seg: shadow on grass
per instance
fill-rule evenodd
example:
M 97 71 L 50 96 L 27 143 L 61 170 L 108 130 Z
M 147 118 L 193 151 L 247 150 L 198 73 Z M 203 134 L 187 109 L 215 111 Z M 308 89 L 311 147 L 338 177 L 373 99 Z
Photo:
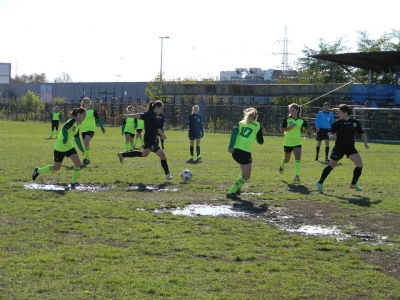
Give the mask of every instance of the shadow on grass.
M 255 206 L 253 202 L 247 200 L 241 199 L 239 200 L 234 200 L 238 203 L 234 203 L 233 206 L 233 210 L 238 211 L 250 213 L 263 213 L 268 211 L 268 205 L 264 204 L 261 205 L 257 207 L 258 206 Z
M 291 192 L 298 193 L 306 195 L 309 195 L 311 193 L 309 189 L 305 186 L 303 184 L 299 184 L 289 183 L 285 181 L 283 181 L 288 187 L 290 191 Z
M 198 160 L 187 160 L 186 163 L 189 164 L 195 165 L 196 164 L 202 163 L 201 159 L 200 161 Z
M 352 204 L 363 207 L 371 207 L 372 205 L 376 205 L 381 203 L 382 201 L 380 200 L 370 201 L 370 199 L 371 198 L 360 195 L 356 195 L 351 197 L 342 197 L 334 195 L 332 195 L 324 193 L 324 195 L 336 198 L 342 200 L 348 201 L 350 205 L 351 204 Z

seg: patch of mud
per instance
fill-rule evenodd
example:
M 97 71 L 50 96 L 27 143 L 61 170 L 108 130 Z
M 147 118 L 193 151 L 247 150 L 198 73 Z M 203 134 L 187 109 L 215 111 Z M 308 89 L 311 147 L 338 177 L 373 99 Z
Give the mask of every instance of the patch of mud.
M 51 192 L 55 192 L 62 193 L 60 192 L 70 191 L 71 189 L 70 185 L 66 185 L 47 183 L 48 184 L 27 183 L 23 183 L 24 187 L 28 189 L 42 190 Z M 80 185 L 74 187 L 73 190 L 77 190 L 82 191 L 89 192 L 106 191 L 111 189 L 111 187 L 109 186 L 104 185 L 84 184 L 78 184 Z

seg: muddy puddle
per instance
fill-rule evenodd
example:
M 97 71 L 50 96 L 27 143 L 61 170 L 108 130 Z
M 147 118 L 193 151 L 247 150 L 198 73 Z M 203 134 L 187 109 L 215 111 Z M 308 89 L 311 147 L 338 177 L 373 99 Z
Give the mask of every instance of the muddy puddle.
M 178 189 L 176 188 L 172 188 L 164 186 L 165 185 L 159 186 L 153 186 L 140 185 L 136 186 L 133 186 L 128 188 L 127 190 L 129 191 L 133 191 L 152 192 L 171 192 L 178 191 Z
M 23 184 L 26 189 L 41 190 L 52 192 L 63 192 L 72 190 L 70 185 L 53 184 L 51 183 L 45 184 L 29 183 L 25 183 Z M 73 190 L 76 190 L 89 192 L 106 191 L 111 189 L 111 187 L 109 186 L 104 185 L 86 184 L 79 184 L 79 185 L 73 188 Z
M 243 218 L 260 221 L 279 229 L 285 230 L 289 232 L 306 236 L 330 237 L 340 241 L 351 238 L 358 238 L 363 242 L 367 242 L 374 245 L 385 244 L 387 237 L 381 235 L 356 231 L 349 233 L 343 232 L 344 228 L 340 228 L 335 226 L 325 226 L 317 224 L 299 224 L 294 222 L 294 216 L 283 212 L 283 210 L 278 208 L 265 208 L 248 205 L 242 203 L 231 206 L 227 205 L 199 205 L 197 204 L 189 205 L 183 208 L 178 208 L 173 210 L 155 211 L 156 213 L 169 212 L 175 215 L 181 215 L 194 217 L 199 216 L 225 216 Z

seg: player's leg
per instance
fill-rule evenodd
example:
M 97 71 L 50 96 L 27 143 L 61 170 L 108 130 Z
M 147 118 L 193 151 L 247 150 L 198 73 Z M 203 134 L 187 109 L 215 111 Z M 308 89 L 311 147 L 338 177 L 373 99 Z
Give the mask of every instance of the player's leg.
M 294 179 L 295 181 L 299 181 L 300 180 L 299 176 L 300 168 L 300 163 L 302 151 L 301 146 L 297 147 L 295 147 L 293 148 L 293 152 L 295 160 L 294 167 Z
M 350 186 L 350 188 L 356 189 L 357 191 L 361 191 L 364 190 L 360 187 L 359 187 L 357 183 L 360 176 L 361 176 L 363 165 L 361 157 L 359 154 L 360 153 L 356 153 L 348 156 L 353 161 L 356 166 L 353 171 L 353 177 Z

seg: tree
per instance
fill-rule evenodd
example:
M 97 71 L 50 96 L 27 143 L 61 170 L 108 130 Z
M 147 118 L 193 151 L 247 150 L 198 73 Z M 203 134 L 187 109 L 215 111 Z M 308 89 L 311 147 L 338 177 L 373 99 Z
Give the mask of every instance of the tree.
M 145 95 L 152 101 L 158 99 L 161 94 L 162 96 L 162 86 L 165 82 L 164 78 L 163 80 L 161 74 L 158 74 L 153 80 L 148 83 L 145 89 Z
M 339 38 L 331 45 L 327 43 L 323 38 L 319 40 L 318 51 L 307 47 L 302 51 L 305 57 L 298 60 L 299 77 L 298 78 L 299 83 L 307 84 L 308 83 L 340 83 L 347 82 L 349 78 L 344 69 L 335 63 L 323 60 L 319 60 L 309 56 L 320 54 L 335 54 L 348 52 L 350 50 L 343 39 L 344 38 Z
M 20 76 L 18 76 L 18 75 L 11 79 L 11 82 L 14 83 L 46 83 L 49 81 L 46 79 L 46 75 L 44 73 L 38 74 L 34 73 L 29 75 L 24 74 Z
M 73 82 L 73 81 L 70 75 L 67 73 L 63 71 L 58 77 L 54 79 L 54 82 L 57 83 L 68 83 Z
M 44 110 L 45 105 L 44 103 L 38 95 L 29 90 L 28 90 L 27 94 L 20 98 L 20 106 L 26 117 L 26 120 L 28 120 L 29 114 L 32 113 L 34 114 L 34 118 L 36 121 L 36 116 L 42 111 Z

